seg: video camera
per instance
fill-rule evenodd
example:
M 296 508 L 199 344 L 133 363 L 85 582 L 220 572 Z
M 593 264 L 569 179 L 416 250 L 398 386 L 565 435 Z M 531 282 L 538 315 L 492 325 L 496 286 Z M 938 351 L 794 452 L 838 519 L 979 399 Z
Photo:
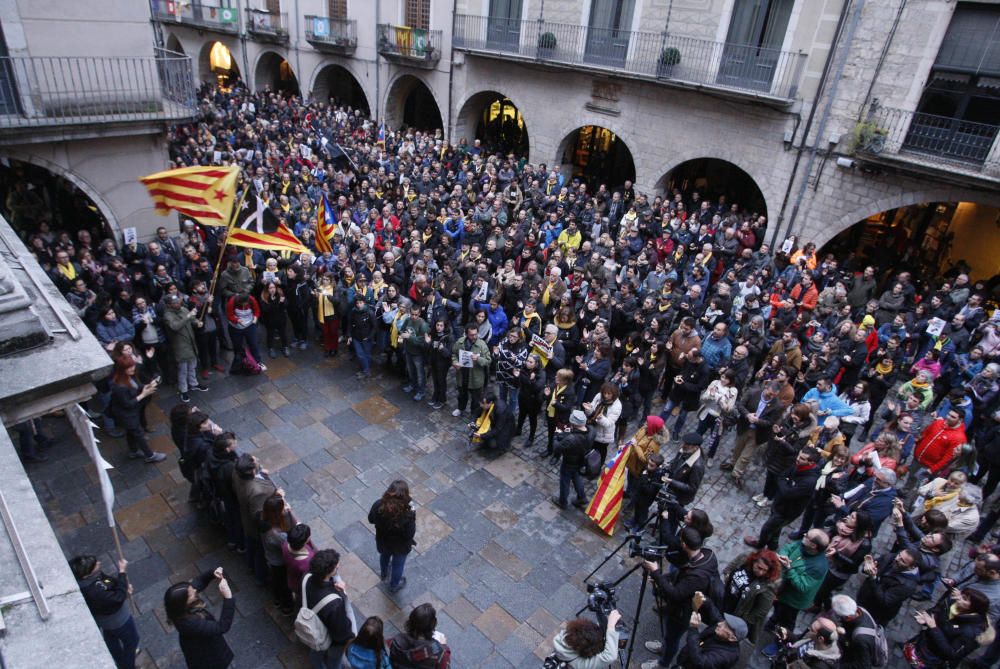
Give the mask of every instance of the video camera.
M 605 620 L 609 613 L 617 608 L 617 602 L 616 591 L 610 584 L 602 582 L 588 583 L 587 588 L 588 595 L 587 602 L 587 609 L 604 618 Z

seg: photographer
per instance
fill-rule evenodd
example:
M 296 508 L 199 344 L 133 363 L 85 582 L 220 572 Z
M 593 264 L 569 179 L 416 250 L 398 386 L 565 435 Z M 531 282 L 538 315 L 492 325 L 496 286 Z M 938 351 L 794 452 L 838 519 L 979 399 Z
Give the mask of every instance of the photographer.
M 607 624 L 604 629 L 594 621 L 584 618 L 577 618 L 565 624 L 553 640 L 554 654 L 550 656 L 574 669 L 604 669 L 618 657 L 619 633 L 616 626 L 621 617 L 620 611 L 612 610 L 607 614 Z
M 813 669 L 838 669 L 841 653 L 838 644 L 838 633 L 836 624 L 828 618 L 821 616 L 816 618 L 802 634 L 795 638 L 786 628 L 779 628 L 775 631 L 781 645 L 776 656 L 772 660 L 772 666 L 776 669 L 785 669 L 792 666 L 800 667 L 804 666 Z
M 641 529 L 648 520 L 649 510 L 656 499 L 662 484 L 661 480 L 665 473 L 663 468 L 664 458 L 660 453 L 654 452 L 647 457 L 646 467 L 639 476 L 634 479 L 633 487 L 634 493 L 634 514 L 632 519 L 625 522 L 626 529 L 631 530 Z
M 712 551 L 703 547 L 703 538 L 695 528 L 686 527 L 680 531 L 681 548 L 685 561 L 669 574 L 664 574 L 657 563 L 645 560 L 642 565 L 652 575 L 665 610 L 665 635 L 663 641 L 645 641 L 646 650 L 660 654 L 659 662 L 645 662 L 641 669 L 651 669 L 670 666 L 691 621 L 692 601 L 695 592 L 713 593 L 722 590 L 717 559 Z
M 667 490 L 675 496 L 680 506 L 686 506 L 692 503 L 697 493 L 705 473 L 705 463 L 701 452 L 702 436 L 694 432 L 690 432 L 684 435 L 677 455 L 667 468 L 666 476 L 662 480 Z

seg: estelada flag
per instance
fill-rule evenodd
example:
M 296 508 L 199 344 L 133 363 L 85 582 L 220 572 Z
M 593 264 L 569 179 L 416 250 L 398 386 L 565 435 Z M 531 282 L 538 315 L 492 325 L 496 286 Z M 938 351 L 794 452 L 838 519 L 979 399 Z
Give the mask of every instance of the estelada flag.
M 620 515 L 626 474 L 627 469 L 626 465 L 634 444 L 630 441 L 620 451 L 601 476 L 597 491 L 586 510 L 586 515 L 592 519 L 604 531 L 609 535 L 613 534 Z
M 205 225 L 224 226 L 229 224 L 235 198 L 236 182 L 240 167 L 210 167 L 198 166 L 181 168 L 160 172 L 140 178 L 154 201 L 156 213 L 164 216 L 173 210 L 190 217 Z
M 282 251 L 305 252 L 309 251 L 265 204 L 257 194 L 242 199 L 236 221 L 228 231 L 227 244 L 252 248 Z
M 336 228 L 336 221 L 332 221 L 333 213 L 325 195 L 320 198 L 317 210 L 316 235 L 316 248 L 320 253 L 333 252 L 332 241 Z

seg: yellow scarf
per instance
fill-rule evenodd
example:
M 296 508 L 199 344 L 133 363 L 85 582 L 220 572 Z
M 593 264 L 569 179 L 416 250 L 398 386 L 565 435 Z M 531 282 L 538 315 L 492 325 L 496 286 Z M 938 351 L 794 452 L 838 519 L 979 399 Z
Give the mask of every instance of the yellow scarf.
M 57 265 L 60 272 L 67 280 L 71 281 L 75 280 L 77 274 L 76 269 L 72 262 L 67 265 L 69 266 Z
M 552 392 L 549 403 L 548 402 L 547 412 L 547 416 L 554 419 L 556 410 L 555 405 L 556 400 L 565 392 L 568 386 L 561 386 L 556 385 Z
M 475 423 L 476 429 L 471 438 L 472 443 L 480 443 L 482 439 L 482 435 L 488 432 L 491 428 L 491 420 L 494 404 L 490 404 L 489 408 L 484 412 L 477 419 Z
M 954 490 L 956 491 L 943 493 L 926 499 L 924 503 L 924 513 L 933 509 L 958 496 L 960 490 Z
M 393 319 L 390 330 L 390 343 L 392 348 L 398 348 L 399 340 L 399 328 L 401 320 L 406 316 L 406 310 L 401 308 L 397 308 L 397 311 Z
M 319 293 L 317 296 L 317 318 L 320 323 L 324 322 L 327 318 L 331 318 L 335 317 L 335 311 L 333 303 L 333 286 L 325 286 L 319 288 Z
M 548 307 L 550 300 L 550 291 L 551 283 L 547 283 L 544 291 L 542 297 L 542 301 L 544 306 Z

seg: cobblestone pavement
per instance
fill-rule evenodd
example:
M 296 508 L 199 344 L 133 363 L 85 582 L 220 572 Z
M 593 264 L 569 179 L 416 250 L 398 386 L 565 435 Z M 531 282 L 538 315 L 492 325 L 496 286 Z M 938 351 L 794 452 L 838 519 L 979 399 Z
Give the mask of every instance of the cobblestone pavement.
M 557 488 L 556 470 L 515 441 L 514 451 L 492 460 L 467 450 L 465 422 L 410 400 L 392 375 L 378 375 L 366 384 L 354 380 L 355 364 L 345 355 L 326 360 L 314 349 L 268 362 L 269 372 L 257 377 L 212 376 L 208 393 L 194 393 L 194 402 L 224 428 L 236 431 L 242 450 L 256 453 L 284 489 L 299 519 L 311 526 L 316 545 L 342 551 L 342 573 L 360 616 L 379 615 L 385 620 L 387 637 L 399 629 L 413 605 L 430 601 L 438 610 L 439 625 L 451 644 L 455 668 L 538 667 L 551 649 L 551 641 L 561 621 L 571 618 L 586 602 L 584 578 L 621 541 L 622 531 L 609 539 L 578 510 L 561 511 L 548 501 Z M 166 388 L 148 414 L 155 429 L 150 446 L 172 456 L 156 466 L 127 458 L 123 440 L 107 438 L 102 445 L 116 490 L 116 513 L 135 594 L 144 666 L 183 667 L 176 637 L 164 616 L 161 597 L 168 584 L 223 565 L 234 584 L 237 618 L 227 637 L 239 668 L 309 666 L 303 647 L 294 642 L 291 621 L 273 607 L 269 591 L 255 586 L 242 557 L 226 550 L 221 531 L 187 503 L 188 485 L 180 475 L 164 416 L 178 398 Z M 67 556 L 93 552 L 112 565 L 113 538 L 104 521 L 95 471 L 61 419 L 46 419 L 47 429 L 59 437 L 48 462 L 29 466 L 28 472 Z M 406 478 L 418 507 L 417 546 L 406 567 L 408 586 L 392 596 L 380 581 L 372 528 L 365 520 L 370 505 L 394 478 Z M 736 490 L 716 467 L 709 471 L 695 506 L 709 510 L 717 531 L 709 543 L 723 564 L 745 550 L 741 537 L 760 528 L 766 514 L 748 500 L 760 488 L 761 472 L 751 469 L 747 491 Z M 644 603 L 632 666 L 651 658 L 641 641 L 657 637 L 655 617 Z M 641 579 L 635 573 L 619 586 L 621 610 L 631 620 Z M 624 549 L 599 570 L 598 579 L 615 580 L 632 565 Z M 909 606 L 889 633 L 893 639 L 908 639 L 913 629 Z M 725 442 L 717 464 L 731 447 Z

